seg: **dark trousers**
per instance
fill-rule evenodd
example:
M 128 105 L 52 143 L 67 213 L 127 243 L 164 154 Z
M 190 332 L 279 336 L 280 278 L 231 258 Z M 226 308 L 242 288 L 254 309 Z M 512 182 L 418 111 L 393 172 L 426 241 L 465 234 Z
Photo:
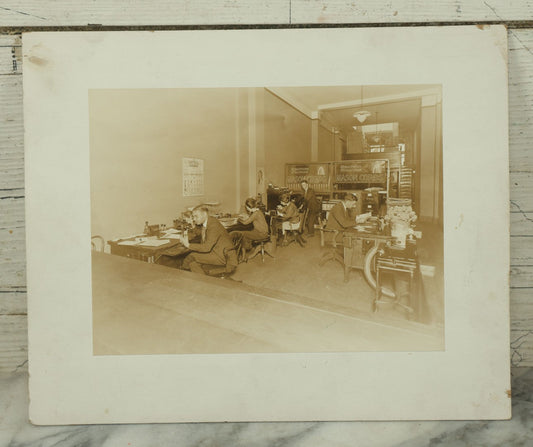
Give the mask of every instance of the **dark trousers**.
M 192 272 L 206 274 L 205 270 L 201 266 L 205 265 L 226 266 L 227 271 L 234 270 L 238 264 L 235 250 L 230 250 L 227 255 L 227 259 L 223 259 L 216 254 L 211 252 L 207 253 L 203 253 L 193 252 L 186 256 L 186 257 L 183 261 L 182 268 L 190 270 Z
M 261 240 L 267 238 L 268 234 L 259 231 L 255 229 L 248 231 L 234 231 L 230 233 L 234 244 L 235 245 L 240 242 L 244 250 L 250 250 L 252 247 L 252 242 L 257 240 Z
M 318 216 L 319 212 L 318 210 L 310 210 L 308 211 L 307 222 L 307 231 L 309 235 L 313 235 L 315 230 L 314 226 Z

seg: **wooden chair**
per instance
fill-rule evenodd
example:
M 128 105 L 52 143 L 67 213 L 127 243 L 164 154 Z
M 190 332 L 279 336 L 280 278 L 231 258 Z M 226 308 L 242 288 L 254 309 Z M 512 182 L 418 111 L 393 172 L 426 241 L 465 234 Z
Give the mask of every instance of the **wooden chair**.
M 302 235 L 304 230 L 308 215 L 308 211 L 307 209 L 302 213 L 300 213 L 299 221 L 294 223 L 287 221 L 282 223 L 282 231 L 285 237 L 287 232 L 293 237 L 284 245 L 287 245 L 295 241 L 296 241 L 304 248 L 306 241 L 304 240 Z
M 91 237 L 91 248 L 93 251 L 104 252 L 105 245 L 105 241 L 103 237 L 98 235 L 96 235 Z

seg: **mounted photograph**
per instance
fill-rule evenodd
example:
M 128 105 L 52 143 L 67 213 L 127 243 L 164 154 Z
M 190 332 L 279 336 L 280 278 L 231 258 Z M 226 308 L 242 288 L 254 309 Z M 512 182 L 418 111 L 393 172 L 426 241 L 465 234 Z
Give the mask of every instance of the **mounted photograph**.
M 184 30 L 167 31 L 27 33 L 23 35 L 24 85 L 25 175 L 30 411 L 32 422 L 40 424 L 471 419 L 504 419 L 510 416 L 509 325 L 509 255 L 509 234 L 508 119 L 507 96 L 507 32 L 504 26 Z

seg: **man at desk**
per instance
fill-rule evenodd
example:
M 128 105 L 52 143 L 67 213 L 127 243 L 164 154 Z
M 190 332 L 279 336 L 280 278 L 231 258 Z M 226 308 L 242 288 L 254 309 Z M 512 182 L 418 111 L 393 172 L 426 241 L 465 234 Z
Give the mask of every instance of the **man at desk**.
M 206 274 L 201 265 L 211 265 L 226 266 L 228 271 L 234 270 L 238 266 L 237 257 L 230 236 L 220 222 L 215 218 L 208 215 L 208 207 L 200 205 L 193 209 L 192 214 L 193 223 L 198 226 L 200 230 L 201 236 L 200 242 L 196 243 L 190 243 L 187 237 L 179 236 L 180 240 L 192 253 L 186 256 L 181 268 L 190 270 L 193 272 Z
M 357 216 L 351 214 L 350 210 L 354 209 L 358 199 L 356 193 L 345 193 L 342 197 L 340 202 L 334 205 L 330 212 L 327 220 L 326 229 L 335 230 L 341 232 L 356 225 L 356 223 L 363 223 L 367 218 L 369 214 L 364 214 Z M 340 235 L 341 239 L 342 235 Z

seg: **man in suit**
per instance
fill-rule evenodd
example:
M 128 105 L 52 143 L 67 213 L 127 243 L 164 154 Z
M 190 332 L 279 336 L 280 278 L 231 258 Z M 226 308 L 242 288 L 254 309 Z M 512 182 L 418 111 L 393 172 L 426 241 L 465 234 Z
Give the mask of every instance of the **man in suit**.
M 192 210 L 192 217 L 194 224 L 199 227 L 201 235 L 201 239 L 199 243 L 190 243 L 187 238 L 180 236 L 180 240 L 186 247 L 192 251 L 183 261 L 182 268 L 191 270 L 192 272 L 206 274 L 201 265 L 211 265 L 226 266 L 226 271 L 232 271 L 237 267 L 238 263 L 236 253 L 231 238 L 225 229 L 217 219 L 208 215 L 208 208 L 204 206 L 198 206 Z
M 320 211 L 320 204 L 313 189 L 309 187 L 307 180 L 303 180 L 300 182 L 303 193 L 303 206 L 308 210 L 307 223 L 307 233 L 309 237 L 314 237 L 314 228 L 315 222 Z
M 327 220 L 326 229 L 339 231 L 340 233 L 338 237 L 342 238 L 342 231 L 355 226 L 356 222 L 356 217 L 354 212 L 352 216 L 351 210 L 355 208 L 356 203 L 358 199 L 355 193 L 345 193 L 342 197 L 340 202 L 334 205 L 330 211 Z

